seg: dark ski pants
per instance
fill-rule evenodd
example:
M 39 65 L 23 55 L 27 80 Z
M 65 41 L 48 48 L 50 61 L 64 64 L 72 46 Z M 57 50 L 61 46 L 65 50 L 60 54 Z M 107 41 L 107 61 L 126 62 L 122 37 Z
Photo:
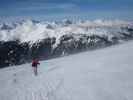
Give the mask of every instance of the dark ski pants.
M 33 68 L 35 76 L 37 76 L 38 72 L 37 70 L 37 66 L 33 67 Z

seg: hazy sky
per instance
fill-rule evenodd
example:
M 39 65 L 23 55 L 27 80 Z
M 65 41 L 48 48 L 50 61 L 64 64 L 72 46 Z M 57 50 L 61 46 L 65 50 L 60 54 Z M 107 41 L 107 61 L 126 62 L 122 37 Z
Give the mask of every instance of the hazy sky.
M 63 18 L 77 18 L 100 19 L 100 18 L 107 19 L 126 19 L 133 20 L 133 0 L 0 0 L 0 18 L 3 19 L 27 18 L 44 19 L 49 19 L 51 20 Z

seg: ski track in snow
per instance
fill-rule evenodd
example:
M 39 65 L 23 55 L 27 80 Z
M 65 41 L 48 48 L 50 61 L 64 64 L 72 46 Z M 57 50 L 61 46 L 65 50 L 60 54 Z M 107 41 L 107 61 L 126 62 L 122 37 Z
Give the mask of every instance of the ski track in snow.
M 133 48 L 133 41 L 131 41 L 131 42 L 102 49 L 89 52 L 81 53 L 56 59 L 49 60 L 40 62 L 41 64 L 38 68 L 38 76 L 34 76 L 31 64 L 26 64 L 18 66 L 9 67 L 9 68 L 0 69 L 0 100 L 132 100 L 133 98 L 133 77 L 132 79 L 133 73 L 133 52 L 132 54 Z

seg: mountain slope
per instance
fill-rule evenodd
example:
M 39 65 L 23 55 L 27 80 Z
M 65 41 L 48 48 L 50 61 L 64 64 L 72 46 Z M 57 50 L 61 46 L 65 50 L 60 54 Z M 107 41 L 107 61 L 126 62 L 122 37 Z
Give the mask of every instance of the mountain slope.
M 0 23 L 0 60 L 0 68 L 10 66 L 16 65 L 23 64 L 30 61 L 34 58 L 43 59 L 48 59 L 61 56 L 70 54 L 87 50 L 100 48 L 109 46 L 127 41 L 133 39 L 133 24 L 131 21 L 115 20 L 97 20 L 91 21 L 87 20 L 83 21 L 72 21 L 68 20 L 53 22 L 45 22 L 41 21 L 41 22 L 33 20 L 29 20 L 25 21 L 16 22 L 8 23 Z
M 31 65 L 29 64 L 25 64 L 20 66 L 16 66 L 8 68 L 0 69 L 0 100 L 132 100 L 133 98 L 133 77 L 132 79 L 133 73 L 133 60 L 132 62 L 133 56 L 133 41 L 120 45 L 118 45 L 94 51 L 77 54 L 78 55 L 73 55 L 56 59 L 46 61 L 42 61 L 40 66 L 39 67 L 39 74 L 38 76 L 34 76 L 32 72 Z

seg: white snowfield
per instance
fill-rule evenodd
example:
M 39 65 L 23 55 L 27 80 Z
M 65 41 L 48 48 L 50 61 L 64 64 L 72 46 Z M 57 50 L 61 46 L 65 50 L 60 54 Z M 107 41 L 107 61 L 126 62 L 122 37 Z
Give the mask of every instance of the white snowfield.
M 30 63 L 18 66 L 9 67 L 9 68 L 0 69 L 0 100 L 133 100 L 133 45 L 133 41 L 131 41 L 124 44 L 114 46 L 106 48 L 93 51 L 86 52 L 73 55 L 56 59 L 49 60 L 40 62 L 41 64 L 39 67 L 39 71 L 38 76 L 34 76 Z

